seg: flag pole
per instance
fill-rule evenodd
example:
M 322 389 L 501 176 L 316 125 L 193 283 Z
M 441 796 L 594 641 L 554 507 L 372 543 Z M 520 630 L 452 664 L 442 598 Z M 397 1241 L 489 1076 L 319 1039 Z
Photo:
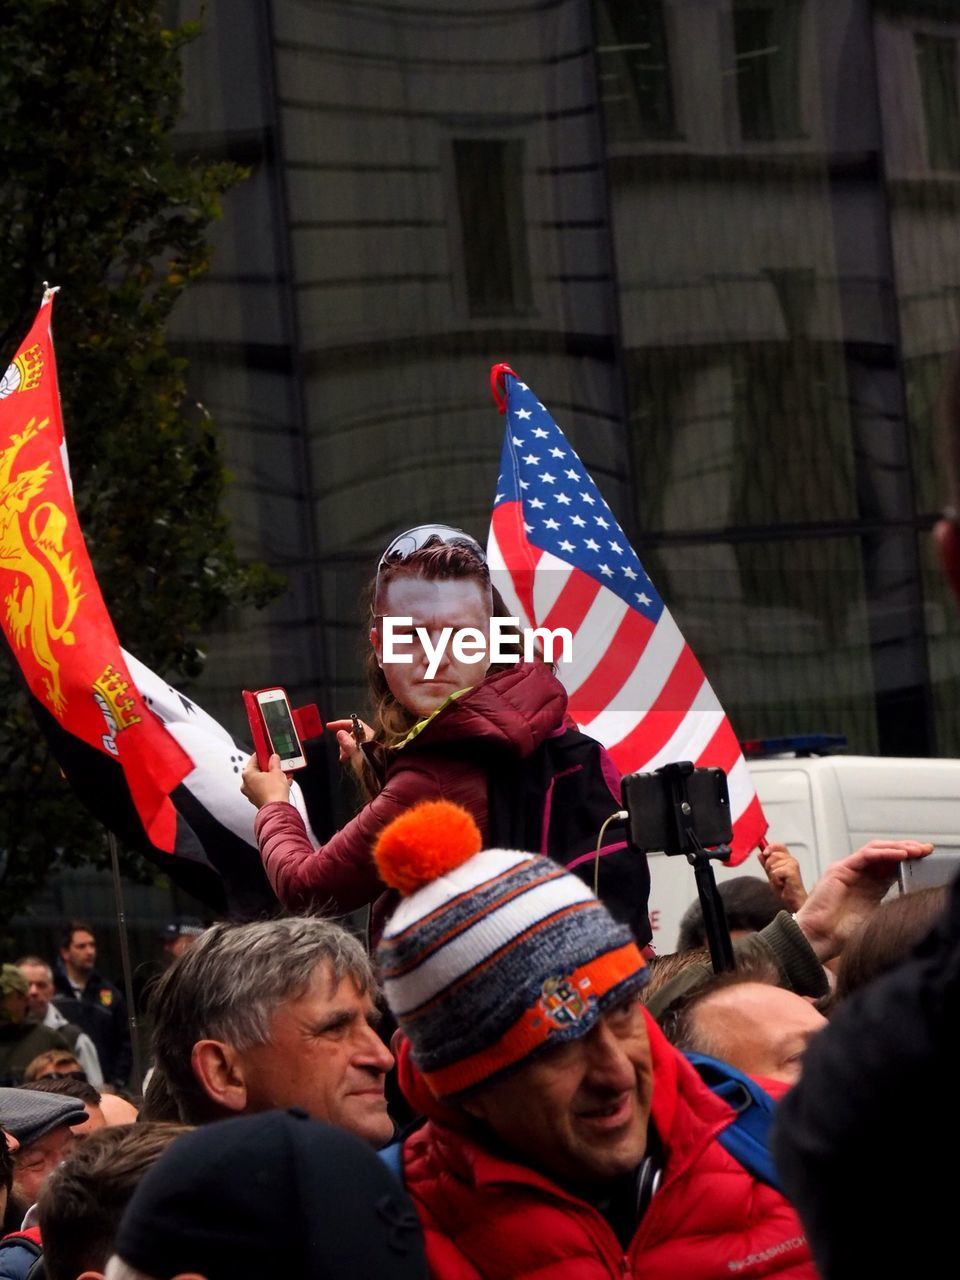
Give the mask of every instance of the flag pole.
M 137 1017 L 134 999 L 132 975 L 127 932 L 125 912 L 116 835 L 109 829 L 106 834 L 109 848 L 113 875 L 116 909 L 119 933 L 124 986 L 132 1053 L 133 1069 L 132 1085 L 136 1095 L 140 1094 L 143 1079 Z

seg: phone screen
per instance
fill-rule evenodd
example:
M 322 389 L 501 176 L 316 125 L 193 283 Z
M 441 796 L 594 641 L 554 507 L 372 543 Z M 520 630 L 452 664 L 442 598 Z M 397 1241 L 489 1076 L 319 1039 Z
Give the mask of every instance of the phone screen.
M 289 708 L 285 699 L 260 702 L 264 723 L 274 751 L 285 761 L 302 757 L 302 749 L 296 734 Z

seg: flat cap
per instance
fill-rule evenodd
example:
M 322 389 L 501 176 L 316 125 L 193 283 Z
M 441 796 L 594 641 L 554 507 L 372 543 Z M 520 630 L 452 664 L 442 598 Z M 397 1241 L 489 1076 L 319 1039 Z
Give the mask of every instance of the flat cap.
M 0 1087 L 0 1128 L 9 1132 L 26 1148 L 56 1128 L 83 1123 L 87 1117 L 83 1104 L 78 1099 L 67 1096 L 11 1087 Z

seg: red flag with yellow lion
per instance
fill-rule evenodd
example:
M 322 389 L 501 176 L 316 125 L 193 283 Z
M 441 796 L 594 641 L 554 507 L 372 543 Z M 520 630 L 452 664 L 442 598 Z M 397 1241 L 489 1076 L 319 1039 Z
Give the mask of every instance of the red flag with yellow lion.
M 119 763 L 144 830 L 157 850 L 174 851 L 178 818 L 169 794 L 192 769 L 192 761 L 147 708 L 130 674 L 93 571 L 75 512 L 67 464 L 51 331 L 53 290 L 47 290 L 30 332 L 0 382 L 0 623 L 35 700 L 70 734 Z

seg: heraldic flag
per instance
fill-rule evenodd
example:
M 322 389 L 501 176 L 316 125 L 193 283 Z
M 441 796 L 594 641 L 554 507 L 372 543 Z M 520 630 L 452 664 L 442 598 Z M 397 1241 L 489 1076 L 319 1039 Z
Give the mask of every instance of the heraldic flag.
M 249 914 L 273 902 L 253 837 L 254 808 L 239 794 L 239 771 L 248 754 L 219 724 L 122 650 L 96 580 L 73 504 L 51 332 L 53 290 L 47 290 L 30 332 L 0 382 L 0 623 L 28 686 L 33 708 L 63 771 L 81 800 L 107 827 L 156 860 L 175 880 L 217 909 Z
M 523 625 L 571 631 L 572 660 L 558 664 L 558 674 L 569 694 L 570 713 L 584 731 L 605 745 L 622 774 L 653 770 L 669 762 L 691 760 L 698 767 L 720 766 L 727 773 L 734 830 L 732 866 L 744 859 L 762 838 L 767 825 L 737 738 L 701 668 L 598 489 L 545 406 L 506 364 L 491 368 L 491 390 L 507 422 L 488 544 L 488 559 L 495 584 Z

